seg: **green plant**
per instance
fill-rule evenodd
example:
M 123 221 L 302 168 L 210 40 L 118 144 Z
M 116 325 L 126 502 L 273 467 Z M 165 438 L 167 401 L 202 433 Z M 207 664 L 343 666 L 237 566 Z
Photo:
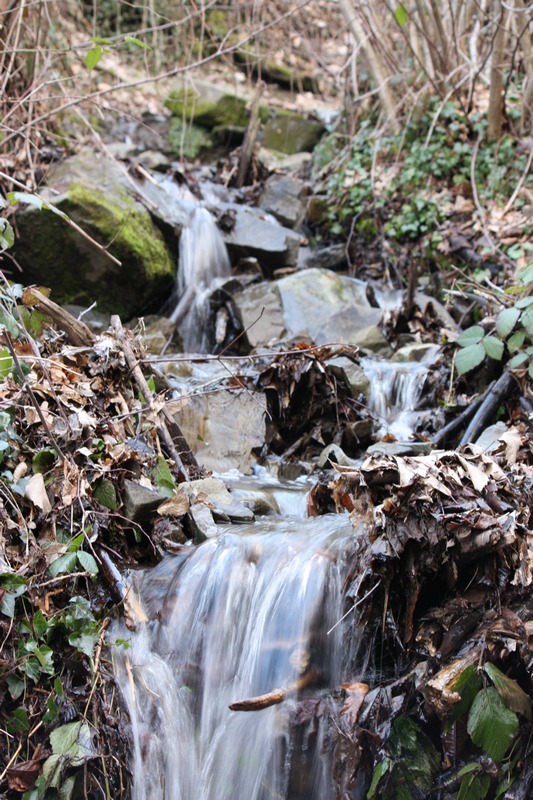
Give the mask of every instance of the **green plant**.
M 506 354 L 509 369 L 527 369 L 529 377 L 533 380 L 533 297 L 529 294 L 518 298 L 514 304 L 500 311 L 488 332 L 480 325 L 474 325 L 464 331 L 457 340 L 459 348 L 456 353 L 455 364 L 458 375 L 467 373 L 484 362 L 487 357 L 501 362 Z M 517 285 L 510 290 L 510 294 L 517 292 L 524 293 L 533 281 L 533 262 L 518 274 Z

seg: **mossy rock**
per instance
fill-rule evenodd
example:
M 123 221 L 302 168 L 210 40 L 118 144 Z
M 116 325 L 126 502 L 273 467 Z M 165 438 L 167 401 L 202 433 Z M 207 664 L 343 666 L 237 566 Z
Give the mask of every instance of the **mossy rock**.
M 119 314 L 126 319 L 162 302 L 172 288 L 175 272 L 175 260 L 168 251 L 162 235 L 146 209 L 129 195 L 114 173 L 117 183 L 111 180 L 110 173 L 118 169 L 114 161 L 89 154 L 68 159 L 74 163 L 71 171 L 59 172 L 57 186 L 63 186 L 69 175 L 77 177 L 53 202 L 87 233 L 122 262 L 122 266 L 117 265 L 55 214 L 33 208 L 21 208 L 17 214 L 18 235 L 14 256 L 23 268 L 23 281 L 51 287 L 53 300 L 62 304 L 72 303 L 88 306 L 96 301 L 99 311 Z M 83 168 L 94 167 L 82 183 Z M 98 175 L 102 175 L 102 184 L 98 187 Z
M 193 90 L 186 89 L 171 91 L 165 101 L 165 106 L 171 111 L 172 115 L 205 128 L 210 129 L 219 126 L 232 126 L 244 128 L 247 124 L 246 101 L 235 95 L 225 94 L 216 100 L 208 101 L 197 95 Z
M 257 56 L 242 50 L 236 50 L 234 54 L 234 60 L 239 66 L 244 67 L 256 77 L 270 83 L 274 83 L 285 89 L 310 92 L 318 92 L 318 85 L 316 79 L 311 75 L 304 73 L 278 61 L 266 58 L 257 58 Z
M 177 117 L 173 117 L 170 124 L 168 139 L 171 152 L 180 157 L 191 159 L 197 158 L 201 152 L 211 147 L 213 143 L 209 135 L 205 129 L 189 122 L 184 122 L 182 118 Z
M 316 120 L 292 112 L 279 110 L 266 123 L 261 134 L 261 140 L 262 146 L 268 149 L 288 154 L 293 154 L 299 152 L 311 152 L 318 143 L 324 132 L 324 126 Z

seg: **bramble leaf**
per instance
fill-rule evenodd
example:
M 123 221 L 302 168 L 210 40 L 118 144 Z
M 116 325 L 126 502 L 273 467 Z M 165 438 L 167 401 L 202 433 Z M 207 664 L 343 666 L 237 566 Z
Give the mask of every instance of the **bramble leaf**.
M 472 344 L 456 352 L 455 361 L 456 368 L 459 375 L 462 375 L 470 371 L 482 363 L 486 356 L 486 351 L 482 344 Z
M 501 761 L 509 749 L 519 727 L 518 719 L 515 712 L 505 706 L 497 690 L 493 686 L 480 691 L 474 700 L 469 714 L 467 726 L 468 732 L 474 744 L 480 747 L 497 763 Z
M 480 343 L 483 338 L 485 334 L 484 329 L 480 326 L 473 326 L 462 332 L 457 341 L 460 346 L 465 347 Z
M 501 360 L 503 355 L 504 349 L 504 345 L 502 341 L 496 337 L 491 335 L 487 335 L 484 339 L 482 343 L 484 348 L 486 352 L 489 357 L 495 360 Z
M 496 320 L 496 330 L 499 336 L 504 340 L 511 333 L 520 315 L 520 311 L 515 307 L 510 308 L 506 308 L 499 313 Z

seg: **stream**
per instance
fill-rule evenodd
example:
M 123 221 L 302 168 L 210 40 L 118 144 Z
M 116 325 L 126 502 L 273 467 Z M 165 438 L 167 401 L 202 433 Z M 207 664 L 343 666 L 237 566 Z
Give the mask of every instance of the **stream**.
M 179 554 L 165 557 L 160 564 L 134 576 L 140 600 L 150 621 L 131 631 L 122 624 L 115 628 L 114 666 L 130 722 L 133 798 L 137 800 L 332 800 L 336 796 L 333 775 L 333 752 L 337 735 L 326 712 L 316 713 L 342 682 L 362 680 L 365 658 L 358 658 L 357 614 L 345 614 L 343 586 L 349 561 L 353 565 L 353 530 L 347 513 L 306 518 L 306 495 L 312 483 L 307 479 L 282 483 L 257 466 L 251 478 L 234 473 L 223 476 L 237 500 L 246 504 L 249 493 L 262 496 L 263 515 L 247 525 L 218 524 L 216 536 L 200 544 L 184 546 Z M 195 206 L 182 240 L 178 285 L 181 297 L 172 315 L 189 347 L 207 348 L 209 339 L 205 309 L 210 287 L 228 272 L 228 264 L 217 232 L 206 209 Z M 390 432 L 404 441 L 410 436 L 428 365 L 416 362 L 396 363 L 367 358 L 360 363 L 372 386 L 368 403 L 376 421 L 376 437 Z M 231 710 L 232 704 L 269 694 L 268 706 L 254 711 Z
M 129 642 L 129 649 L 115 648 L 119 681 L 131 721 L 133 752 L 134 798 L 177 800 L 265 800 L 272 798 L 327 800 L 334 797 L 329 759 L 322 746 L 325 730 L 311 726 L 303 738 L 294 735 L 294 721 L 302 697 L 316 697 L 319 692 L 335 688 L 346 676 L 346 654 L 343 650 L 343 573 L 352 533 L 348 518 L 334 515 L 311 519 L 275 515 L 246 526 L 220 526 L 220 535 L 145 572 L 140 582 L 140 597 L 153 621 L 133 634 L 124 629 L 116 632 L 117 639 Z M 286 692 L 285 702 L 254 712 L 232 711 L 229 704 L 281 689 Z

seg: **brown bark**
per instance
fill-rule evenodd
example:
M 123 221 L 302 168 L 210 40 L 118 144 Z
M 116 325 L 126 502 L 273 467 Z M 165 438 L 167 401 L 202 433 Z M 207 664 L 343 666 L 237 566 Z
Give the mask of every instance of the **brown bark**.
M 494 0 L 494 14 L 497 26 L 495 35 L 491 62 L 488 116 L 488 128 L 487 135 L 488 141 L 497 141 L 501 136 L 503 121 L 503 65 L 506 35 L 506 24 L 508 17 L 508 11 L 500 0 Z

